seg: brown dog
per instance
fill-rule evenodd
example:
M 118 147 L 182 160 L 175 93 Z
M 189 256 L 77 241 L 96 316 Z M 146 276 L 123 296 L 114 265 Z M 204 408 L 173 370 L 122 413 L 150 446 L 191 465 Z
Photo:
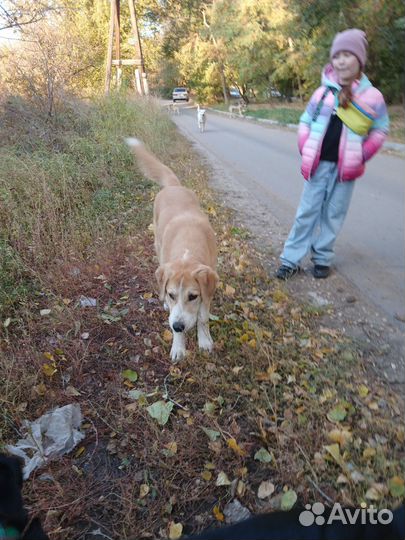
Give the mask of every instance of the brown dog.
M 197 324 L 198 345 L 200 349 L 211 351 L 214 344 L 209 331 L 209 310 L 218 280 L 216 269 L 217 252 L 215 234 L 206 215 L 202 212 L 196 195 L 190 190 L 182 186 L 176 175 L 145 148 L 141 141 L 132 137 L 125 140 L 135 154 L 142 172 L 149 178 L 157 182 L 162 188 L 154 200 L 154 221 L 155 247 L 160 265 L 156 272 L 156 276 L 160 291 L 160 298 L 170 310 L 169 323 L 173 333 L 173 341 L 171 351 L 172 360 L 180 359 L 186 354 L 185 333 Z

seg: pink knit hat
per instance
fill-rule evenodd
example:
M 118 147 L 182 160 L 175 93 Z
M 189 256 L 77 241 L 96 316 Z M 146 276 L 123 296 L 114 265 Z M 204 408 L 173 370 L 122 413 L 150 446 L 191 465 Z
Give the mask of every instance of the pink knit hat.
M 330 53 L 330 58 L 332 59 L 334 55 L 342 51 L 347 51 L 355 55 L 359 61 L 363 70 L 367 59 L 367 48 L 368 44 L 366 35 L 364 31 L 355 28 L 353 29 L 349 29 L 339 33 L 337 33 L 333 41 Z

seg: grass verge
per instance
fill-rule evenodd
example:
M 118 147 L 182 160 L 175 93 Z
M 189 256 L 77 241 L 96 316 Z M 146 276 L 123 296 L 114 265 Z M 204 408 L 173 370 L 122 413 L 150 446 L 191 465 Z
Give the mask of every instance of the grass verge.
M 292 124 L 298 124 L 300 117 L 304 110 L 304 106 L 295 103 L 290 105 L 278 104 L 253 104 L 249 105 L 245 114 L 255 118 L 275 120 L 283 125 Z M 390 131 L 388 136 L 388 140 L 405 144 L 405 114 L 402 106 L 396 105 L 388 106 L 388 112 L 390 120 Z M 228 108 L 224 103 L 214 105 L 214 109 L 228 112 Z

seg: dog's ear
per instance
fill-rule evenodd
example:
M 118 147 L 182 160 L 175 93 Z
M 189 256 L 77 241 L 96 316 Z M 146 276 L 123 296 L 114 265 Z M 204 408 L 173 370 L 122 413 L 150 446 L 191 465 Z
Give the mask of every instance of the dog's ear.
M 198 283 L 200 287 L 201 294 L 203 302 L 208 308 L 214 294 L 217 284 L 219 280 L 218 274 L 208 266 L 204 265 L 200 265 L 192 274 L 192 276 Z
M 166 289 L 167 282 L 172 274 L 172 270 L 169 264 L 166 263 L 158 267 L 155 273 L 156 278 L 159 288 L 159 299 L 163 302 L 165 297 Z

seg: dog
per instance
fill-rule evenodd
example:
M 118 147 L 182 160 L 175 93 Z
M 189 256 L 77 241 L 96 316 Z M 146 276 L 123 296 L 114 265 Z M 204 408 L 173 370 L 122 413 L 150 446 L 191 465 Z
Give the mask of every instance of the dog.
M 179 106 L 175 103 L 172 103 L 168 105 L 169 110 L 171 114 L 179 115 L 180 114 L 180 110 Z
M 206 117 L 206 110 L 199 107 L 201 106 L 197 105 L 197 118 L 199 131 L 202 133 L 205 131 Z
M 246 111 L 246 107 L 245 103 L 240 101 L 236 104 L 231 104 L 229 107 L 229 112 L 231 117 L 234 116 L 234 112 L 235 110 L 238 114 L 238 116 L 242 117 L 244 112 Z
M 323 513 L 321 522 L 316 522 L 312 512 L 313 520 L 303 526 L 298 519 L 304 510 L 295 509 L 290 511 L 277 511 L 255 516 L 247 520 L 228 526 L 210 529 L 196 535 L 184 537 L 185 540 L 328 540 L 405 540 L 405 507 L 404 503 L 396 509 L 392 511 L 392 518 L 391 522 L 381 523 L 376 520 L 376 511 L 373 516 L 374 522 L 368 517 L 363 520 L 362 516 L 358 516 L 355 523 L 345 522 L 334 518 L 329 524 L 330 507 Z M 351 515 L 354 516 L 355 509 L 351 509 Z
M 23 505 L 23 501 L 21 493 L 23 483 L 22 464 L 19 458 L 8 456 L 4 454 L 0 454 L 0 539 L 17 538 L 24 540 L 50 540 L 42 528 L 38 518 L 29 519 L 28 514 Z
M 213 342 L 209 329 L 209 317 L 210 305 L 219 279 L 216 271 L 217 251 L 215 234 L 206 215 L 202 211 L 195 193 L 182 185 L 173 171 L 159 161 L 137 138 L 127 138 L 127 143 L 136 156 L 140 167 L 145 176 L 159 184 L 162 188 L 154 200 L 154 222 L 155 248 L 159 263 L 156 275 L 161 300 L 169 310 L 169 324 L 173 334 L 173 341 L 170 355 L 173 361 L 183 358 L 186 352 L 185 334 L 197 325 L 198 346 L 201 350 L 212 351 Z

